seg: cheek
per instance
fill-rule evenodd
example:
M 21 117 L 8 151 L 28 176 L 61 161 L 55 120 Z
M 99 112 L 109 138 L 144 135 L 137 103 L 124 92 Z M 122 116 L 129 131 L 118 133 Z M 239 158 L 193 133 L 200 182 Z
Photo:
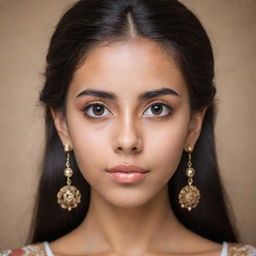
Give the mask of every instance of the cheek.
M 163 170 L 163 173 L 165 173 L 169 174 L 175 172 L 179 163 L 183 149 L 184 145 L 184 137 L 182 134 L 172 133 L 172 131 L 171 131 L 165 135 L 161 137 L 161 134 L 157 136 L 156 135 L 153 141 L 152 139 L 151 149 L 152 147 L 151 156 L 152 156 L 151 161 L 154 166 L 154 162 L 155 163 L 157 167 Z
M 165 126 L 154 130 L 158 130 L 151 135 L 152 138 L 145 139 L 149 142 L 147 146 L 149 149 L 150 161 L 153 169 L 159 169 L 159 174 L 161 173 L 164 179 L 170 178 L 176 170 L 179 164 L 183 151 L 186 140 L 188 129 L 188 119 L 184 116 L 179 116 L 178 118 L 172 121 Z M 150 137 L 150 134 L 147 135 Z
M 103 171 L 106 167 L 106 159 L 103 158 L 106 154 L 106 149 L 110 147 L 108 139 L 109 139 L 109 135 L 107 129 L 98 129 L 96 125 L 91 125 L 83 120 L 79 119 L 73 120 L 70 126 L 70 134 L 74 151 L 75 157 L 80 170 L 85 179 L 88 181 L 91 179 L 87 176 L 94 173 L 94 174 L 99 173 L 98 170 Z

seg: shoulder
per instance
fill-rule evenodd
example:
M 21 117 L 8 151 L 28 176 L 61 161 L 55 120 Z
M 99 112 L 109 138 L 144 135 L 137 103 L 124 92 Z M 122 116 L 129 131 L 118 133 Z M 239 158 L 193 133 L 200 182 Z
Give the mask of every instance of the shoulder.
M 227 256 L 256 256 L 256 248 L 252 245 L 244 243 L 232 243 L 228 242 L 227 245 Z
M 32 244 L 26 245 L 20 248 L 12 249 L 8 249 L 1 251 L 0 252 L 0 256 L 47 256 L 47 255 L 44 248 L 44 244 L 42 243 L 34 243 L 36 244 Z

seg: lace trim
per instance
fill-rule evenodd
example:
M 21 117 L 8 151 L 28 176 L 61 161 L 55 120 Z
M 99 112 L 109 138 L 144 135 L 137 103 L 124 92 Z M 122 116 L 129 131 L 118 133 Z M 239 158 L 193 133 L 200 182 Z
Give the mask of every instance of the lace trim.
M 46 251 L 45 251 L 43 243 L 37 243 L 39 244 L 34 244 L 25 246 L 19 249 L 5 250 L 1 252 L 0 251 L 0 256 L 47 256 Z
M 250 245 L 241 243 L 228 243 L 228 256 L 256 256 L 256 248 Z

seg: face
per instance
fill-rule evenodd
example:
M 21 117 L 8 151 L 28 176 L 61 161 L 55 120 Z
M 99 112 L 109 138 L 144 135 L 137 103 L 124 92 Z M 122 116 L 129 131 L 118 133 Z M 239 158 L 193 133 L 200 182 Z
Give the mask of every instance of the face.
M 69 143 L 72 147 L 81 173 L 90 185 L 92 190 L 100 196 L 111 203 L 120 207 L 133 207 L 147 202 L 165 187 L 177 168 L 184 148 L 188 145 L 194 146 L 195 142 L 199 135 L 203 114 L 191 115 L 189 104 L 189 95 L 184 79 L 179 68 L 171 57 L 166 54 L 157 43 L 144 39 L 137 39 L 132 42 L 120 43 L 114 43 L 110 45 L 95 48 L 88 56 L 85 63 L 75 72 L 67 94 L 67 112 L 65 118 L 59 113 L 52 111 L 58 133 L 63 143 Z M 120 183 L 112 179 L 105 170 L 124 163 L 139 166 L 149 171 L 142 180 L 130 184 Z M 108 98 L 85 94 L 85 90 L 106 91 L 114 96 Z M 163 89 L 163 93 L 159 95 L 144 93 Z

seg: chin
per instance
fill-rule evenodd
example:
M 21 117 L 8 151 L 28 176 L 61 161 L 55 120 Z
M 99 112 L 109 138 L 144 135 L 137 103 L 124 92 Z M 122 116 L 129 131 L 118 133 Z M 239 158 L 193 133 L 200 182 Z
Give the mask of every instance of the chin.
M 117 207 L 122 208 L 135 208 L 146 204 L 151 200 L 154 195 L 149 194 L 144 191 L 144 193 L 140 192 L 142 191 L 137 191 L 137 193 L 135 192 L 127 191 L 118 195 L 117 193 L 112 193 L 104 196 L 105 200 L 107 201 L 111 204 Z

